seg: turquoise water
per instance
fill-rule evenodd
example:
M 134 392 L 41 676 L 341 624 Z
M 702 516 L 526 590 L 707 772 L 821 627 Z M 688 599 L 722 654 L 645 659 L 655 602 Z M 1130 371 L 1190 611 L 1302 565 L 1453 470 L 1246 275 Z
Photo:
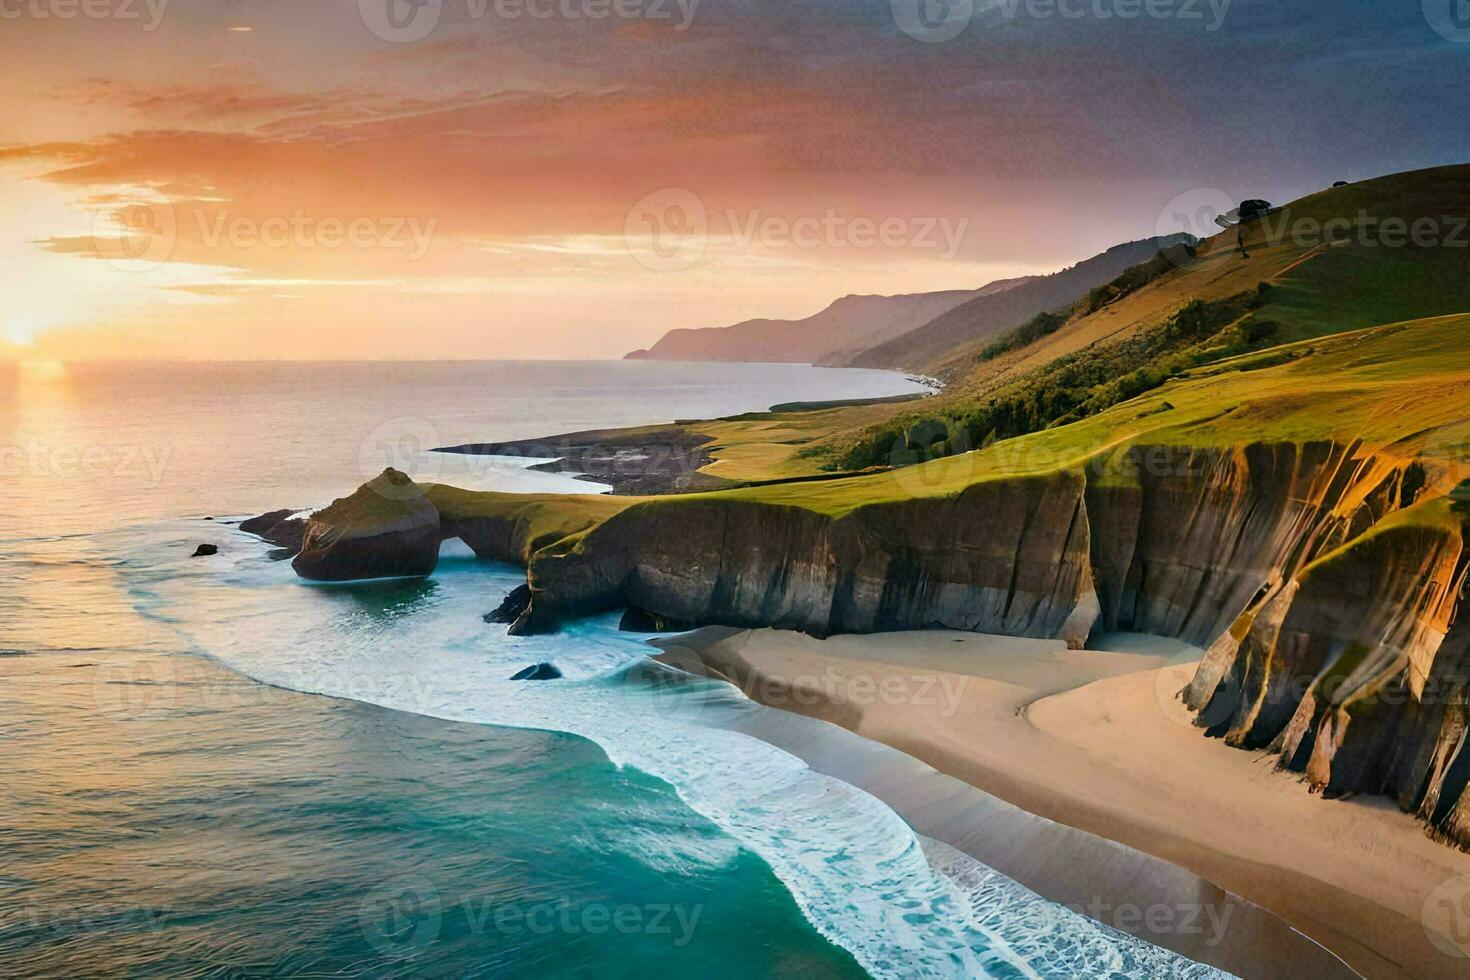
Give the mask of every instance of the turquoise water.
M 642 638 L 616 631 L 614 617 L 584 621 L 558 637 L 515 638 L 481 620 L 522 573 L 476 560 L 452 543 L 431 580 L 331 587 L 307 585 L 217 517 L 322 501 L 380 468 L 382 454 L 451 482 L 540 489 L 568 483 L 512 464 L 428 458 L 423 442 L 536 435 L 599 424 L 740 411 L 785 398 L 889 393 L 909 383 L 879 373 L 620 363 L 578 366 L 570 381 L 545 365 L 115 368 L 15 386 L 0 445 L 43 447 L 0 498 L 7 525 L 0 537 L 0 746 L 15 775 L 0 785 L 0 975 L 646 976 L 665 969 L 693 976 L 1195 976 L 1198 969 L 1073 915 L 991 875 L 983 889 L 965 883 L 985 869 L 937 870 L 932 851 L 880 802 L 716 721 L 740 699 L 725 686 L 649 672 Z M 566 674 L 559 683 L 510 683 L 514 670 L 549 659 Z M 68 477 L 57 461 L 62 446 L 107 462 Z M 170 460 L 153 471 L 123 469 L 124 451 L 144 459 Z M 201 540 L 221 546 L 214 559 L 188 557 Z

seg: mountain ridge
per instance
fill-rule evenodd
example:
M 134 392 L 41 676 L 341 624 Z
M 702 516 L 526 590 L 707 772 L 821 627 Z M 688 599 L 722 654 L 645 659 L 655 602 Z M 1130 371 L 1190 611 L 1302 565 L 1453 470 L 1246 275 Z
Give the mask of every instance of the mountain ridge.
M 979 288 L 903 294 L 851 294 L 838 298 L 813 315 L 798 319 L 754 318 L 721 327 L 673 329 L 651 347 L 627 353 L 625 360 L 683 360 L 731 362 L 818 363 L 845 356 L 900 335 L 974 298 L 1001 293 L 1031 281 L 1035 276 L 997 280 Z

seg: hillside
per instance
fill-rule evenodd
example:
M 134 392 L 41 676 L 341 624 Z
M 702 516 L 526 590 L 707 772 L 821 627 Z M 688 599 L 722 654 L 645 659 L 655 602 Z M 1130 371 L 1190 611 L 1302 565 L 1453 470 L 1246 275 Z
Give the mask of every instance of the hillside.
M 1470 704 L 1470 322 L 1470 249 L 1445 241 L 1391 244 L 1389 228 L 1439 219 L 1451 234 L 1470 199 L 1470 166 L 1393 176 L 1311 196 L 1288 206 L 1275 226 L 1262 223 L 1213 239 L 1185 258 L 1137 267 L 1077 299 L 1073 309 L 949 355 L 960 377 L 947 393 L 917 403 L 768 413 L 692 425 L 713 462 L 706 470 L 749 485 L 709 492 L 645 497 L 520 497 L 423 488 L 423 503 L 397 504 L 359 526 L 350 507 L 313 516 L 310 570 L 421 573 L 429 536 L 460 537 L 482 557 L 527 565 L 530 598 L 513 628 L 520 634 L 550 631 L 586 614 L 627 608 L 632 622 L 786 628 L 816 635 L 939 628 L 1084 642 L 1097 632 L 1133 631 L 1180 639 L 1208 651 L 1183 695 L 1202 729 L 1234 746 L 1268 751 L 1327 797 L 1378 793 L 1423 820 L 1432 836 L 1470 850 L 1470 749 L 1462 735 Z M 827 478 L 759 483 L 762 478 L 816 475 L 817 462 L 840 470 Z
M 821 311 L 803 319 L 753 319 L 725 327 L 671 330 L 650 349 L 630 352 L 625 359 L 693 361 L 816 363 L 840 357 L 898 336 L 973 298 L 999 294 L 1029 281 L 1029 277 L 996 281 L 976 290 L 958 290 L 890 296 L 852 295 L 840 298 Z
M 1194 242 L 1191 236 L 1178 235 L 1125 243 L 1054 274 L 1036 278 L 998 294 L 978 296 L 901 335 L 831 362 L 835 366 L 899 369 L 931 373 L 942 367 L 951 357 L 964 348 L 979 345 L 1041 313 L 1068 307 L 1089 291 L 1107 283 L 1131 267 L 1154 258 L 1161 250 Z
M 1470 165 L 1384 177 L 1318 193 L 1286 206 L 1279 214 L 1243 228 L 1244 256 L 1235 230 L 1202 242 L 1193 257 L 1135 267 L 1048 321 L 1029 324 L 957 350 L 931 369 L 951 380 L 945 393 L 860 431 L 843 431 L 809 442 L 800 452 L 832 471 L 908 462 L 967 449 L 1081 418 L 1154 387 L 1199 364 L 1288 342 L 1367 326 L 1470 311 L 1470 235 L 1458 217 L 1470 202 Z M 1402 242 L 1386 228 L 1436 228 L 1440 244 Z

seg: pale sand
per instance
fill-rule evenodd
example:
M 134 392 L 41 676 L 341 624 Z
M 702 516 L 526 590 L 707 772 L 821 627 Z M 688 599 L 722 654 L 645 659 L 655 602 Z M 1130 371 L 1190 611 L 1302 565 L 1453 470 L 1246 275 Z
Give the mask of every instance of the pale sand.
M 1416 822 L 1383 800 L 1328 801 L 1310 794 L 1295 775 L 1274 770 L 1274 757 L 1233 749 L 1203 736 L 1173 694 L 1185 684 L 1200 652 L 1173 641 L 1134 635 L 1106 637 L 1097 650 L 1068 651 L 1062 643 L 939 631 L 837 637 L 824 641 L 789 632 L 708 629 L 658 644 L 674 651 L 664 659 L 730 679 L 755 701 L 826 720 L 888 745 L 1025 810 L 1163 859 L 1277 914 L 1370 977 L 1470 977 L 1470 959 L 1451 957 L 1429 941 L 1423 913 L 1444 933 L 1458 913 L 1435 888 L 1470 871 L 1470 856 L 1427 839 Z M 952 816 L 934 827 L 922 826 L 927 801 L 904 800 L 914 790 L 883 785 L 863 786 L 899 811 L 920 831 L 951 844 L 1044 894 L 1071 903 L 1087 891 L 1069 886 L 1066 869 L 1034 870 L 1042 856 L 995 843 L 995 821 L 967 838 Z M 1295 970 L 1240 969 L 1240 949 L 1224 955 L 1167 933 L 1148 938 L 1204 960 L 1253 976 L 1303 975 Z M 1120 918 L 1130 907 L 1120 899 L 1117 868 L 1092 892 L 1104 898 L 1094 916 L 1146 936 L 1148 931 Z M 1269 942 L 1241 926 L 1231 943 Z M 1133 895 L 1168 891 L 1151 879 Z M 1470 877 L 1464 890 L 1449 886 L 1452 901 L 1470 894 Z M 838 778 L 863 779 L 857 766 Z

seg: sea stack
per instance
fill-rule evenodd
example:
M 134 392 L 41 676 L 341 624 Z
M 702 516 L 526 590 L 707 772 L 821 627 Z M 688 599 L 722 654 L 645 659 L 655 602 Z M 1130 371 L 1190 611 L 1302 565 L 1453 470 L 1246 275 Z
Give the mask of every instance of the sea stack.
M 300 552 L 293 561 L 293 569 L 304 578 L 319 581 L 344 581 L 389 577 L 416 577 L 430 574 L 436 566 L 441 537 L 439 512 L 426 496 L 423 488 L 402 472 L 389 468 L 346 498 L 339 499 L 309 518 Z

